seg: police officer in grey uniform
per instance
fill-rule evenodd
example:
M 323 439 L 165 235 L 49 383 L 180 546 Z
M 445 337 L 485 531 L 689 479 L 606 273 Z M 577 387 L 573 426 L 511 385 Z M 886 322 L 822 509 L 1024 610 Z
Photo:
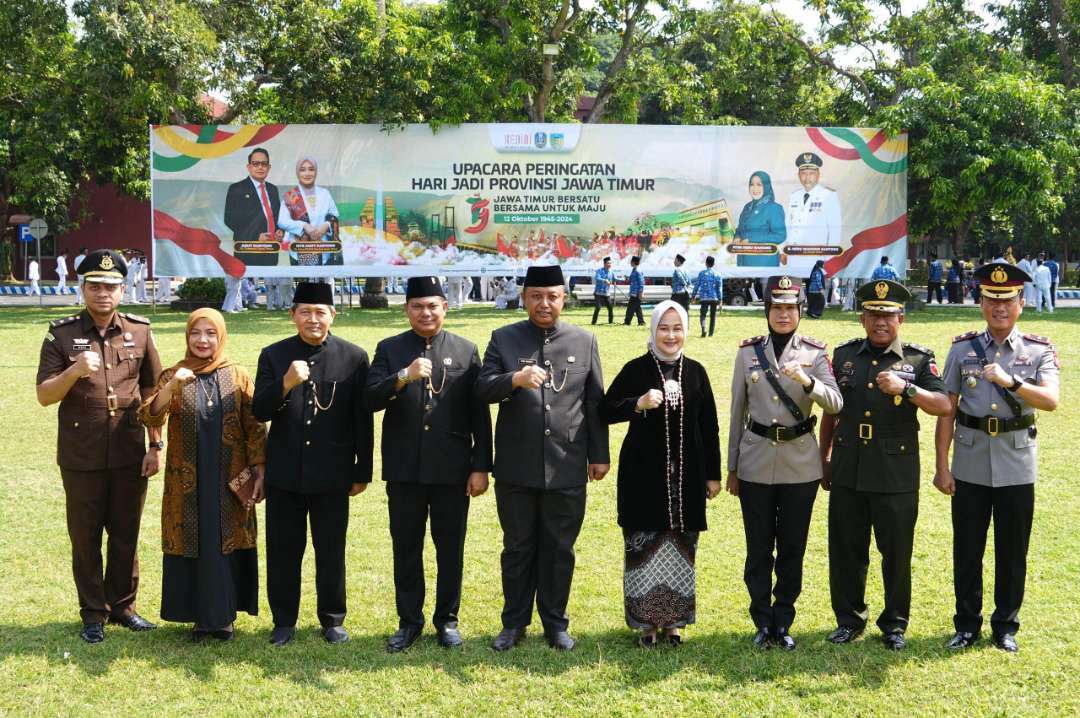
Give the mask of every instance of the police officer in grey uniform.
M 869 613 L 865 598 L 871 529 L 881 556 L 885 604 L 877 620 L 886 648 L 899 651 L 907 646 L 904 634 L 909 621 L 911 592 L 911 560 L 918 509 L 919 472 L 918 411 L 940 416 L 949 412 L 950 403 L 930 348 L 901 341 L 898 333 L 904 318 L 904 304 L 912 295 L 901 283 L 881 279 L 861 286 L 856 295 L 862 306 L 861 321 L 867 337 L 851 340 L 835 347 L 832 364 L 845 405 L 836 417 L 825 415 L 820 429 L 824 487 L 831 488 L 829 507 L 829 534 L 830 594 L 838 626 L 826 639 L 836 644 L 850 643 L 863 632 Z
M 602 479 L 609 469 L 608 427 L 600 412 L 604 386 L 596 338 L 586 330 L 558 321 L 565 299 L 564 279 L 559 266 L 533 266 L 528 269 L 522 293 L 529 319 L 493 331 L 486 350 L 476 394 L 484 401 L 499 404 L 495 435 L 494 467 L 496 503 L 504 540 L 501 561 L 504 598 L 503 629 L 492 644 L 496 651 L 508 650 L 521 641 L 531 620 L 534 600 L 550 647 L 569 651 L 576 644 L 567 631 L 569 619 L 566 613 L 575 560 L 573 547 L 584 519 L 587 481 Z
M 1018 616 L 1024 593 L 1027 553 L 1032 525 L 1037 456 L 1035 410 L 1054 411 L 1059 401 L 1059 365 L 1055 348 L 1047 337 L 1021 333 L 1015 326 L 1024 306 L 1023 287 L 1031 278 L 1021 269 L 1006 262 L 991 262 L 974 272 L 981 285 L 980 307 L 987 324 L 986 330 L 969 332 L 955 338 L 945 364 L 944 379 L 950 395 L 952 411 L 938 419 L 936 438 L 937 468 L 934 485 L 951 498 L 956 632 L 947 647 L 953 650 L 972 646 L 979 638 L 982 620 L 982 563 L 990 519 L 994 524 L 995 554 L 995 610 L 990 619 L 995 647 L 1010 652 L 1017 652 Z M 949 446 L 954 447 L 950 469 Z
M 466 529 L 470 498 L 486 492 L 491 464 L 491 423 L 489 406 L 475 396 L 474 387 L 482 364 L 474 343 L 442 329 L 448 304 L 437 277 L 425 276 L 408 279 L 405 308 L 411 329 L 379 342 L 366 382 L 365 403 L 371 412 L 384 411 L 382 430 L 382 473 L 386 486 L 394 566 L 394 580 L 399 629 L 387 641 L 387 651 L 400 652 L 412 645 L 421 634 L 425 592 L 423 550 L 429 514 L 436 553 L 437 576 L 434 618 L 439 644 L 449 649 L 463 645 L 458 626 Z
M 759 648 L 778 646 L 789 651 L 797 646 L 789 631 L 795 616 L 794 604 L 801 591 L 803 561 L 814 502 L 822 473 L 814 431 L 818 418 L 811 412 L 815 404 L 830 416 L 839 412 L 843 404 L 823 342 L 796 333 L 804 300 L 800 279 L 775 275 L 766 282 L 765 305 L 770 334 L 743 340 L 735 359 L 729 427 L 727 491 L 740 499 L 747 546 L 744 577 L 750 596 L 750 615 L 757 629 L 752 643 Z M 776 584 L 771 579 L 775 562 Z

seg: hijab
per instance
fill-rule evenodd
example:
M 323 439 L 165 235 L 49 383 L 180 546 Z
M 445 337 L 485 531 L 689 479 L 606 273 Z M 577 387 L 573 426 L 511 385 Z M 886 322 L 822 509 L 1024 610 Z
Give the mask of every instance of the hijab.
M 751 203 L 755 207 L 759 205 L 767 205 L 775 201 L 775 198 L 769 174 L 763 171 L 754 171 L 750 177 L 751 182 L 755 175 L 761 181 L 763 188 L 763 193 L 761 198 L 756 200 L 752 200 Z
M 311 187 L 313 192 L 317 179 L 319 168 L 317 161 L 312 156 L 304 155 L 298 159 L 295 166 L 295 170 L 297 177 L 297 187 L 302 191 L 304 190 L 304 186 L 299 182 L 299 172 L 302 164 L 305 162 L 311 163 L 316 175 L 316 180 Z
M 660 361 L 676 361 L 682 354 L 682 350 L 673 355 L 667 353 L 658 347 L 656 340 L 657 328 L 663 316 L 671 309 L 676 310 L 683 325 L 684 336 L 688 328 L 688 315 L 682 305 L 671 300 L 665 300 L 657 305 L 652 311 L 650 323 L 650 337 L 647 344 L 649 349 Z
M 231 366 L 234 362 L 223 354 L 227 336 L 225 321 L 221 313 L 211 308 L 200 308 L 190 313 L 186 323 L 185 338 L 185 358 L 172 367 L 173 371 L 182 367 L 190 370 L 197 375 L 209 374 L 223 367 Z M 218 333 L 218 346 L 210 358 L 200 358 L 194 355 L 187 343 L 191 330 L 195 323 L 202 319 L 208 320 Z

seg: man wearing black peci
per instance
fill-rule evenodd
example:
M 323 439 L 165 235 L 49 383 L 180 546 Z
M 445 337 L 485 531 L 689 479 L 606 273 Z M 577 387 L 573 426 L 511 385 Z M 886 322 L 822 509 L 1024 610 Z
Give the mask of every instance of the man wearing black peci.
M 270 642 L 283 646 L 293 638 L 299 611 L 302 558 L 307 544 L 307 524 L 310 519 L 316 569 L 317 611 L 325 641 L 338 644 L 349 639 L 343 625 L 346 609 L 345 574 L 345 542 L 349 516 L 349 498 L 363 492 L 372 477 L 373 417 L 363 404 L 363 391 L 370 365 L 365 350 L 329 333 L 335 315 L 331 284 L 302 283 L 297 287 L 290 313 L 299 333 L 262 349 L 259 359 L 252 408 L 257 419 L 272 422 L 267 443 L 266 480 L 266 536 L 268 597 L 275 625 Z
M 277 266 L 282 234 L 275 225 L 280 203 L 278 188 L 266 180 L 270 169 L 269 151 L 257 147 L 249 153 L 247 167 L 249 176 L 229 186 L 225 202 L 224 223 L 233 232 L 234 256 L 250 266 Z
M 463 645 L 458 626 L 464 546 L 470 497 L 485 493 L 491 464 L 491 425 L 489 407 L 474 395 L 481 364 L 476 344 L 442 329 L 448 305 L 437 277 L 425 276 L 408 279 L 405 309 L 411 329 L 379 342 L 366 383 L 365 402 L 371 412 L 384 411 L 382 430 L 382 472 L 386 485 L 394 565 L 394 579 L 399 628 L 387 641 L 388 652 L 405 651 L 422 634 L 425 589 L 423 559 L 425 532 L 429 514 L 437 566 L 436 599 L 433 619 L 440 645 L 449 649 Z
M 522 294 L 529 319 L 494 330 L 487 347 L 476 393 L 484 402 L 500 404 L 495 435 L 495 495 L 503 539 L 501 562 L 504 599 L 503 629 L 493 643 L 494 650 L 505 651 L 519 643 L 531 621 L 534 601 L 549 645 L 558 650 L 571 650 L 576 643 L 567 631 L 569 620 L 566 611 L 574 569 L 574 545 L 584 519 L 587 481 L 603 479 L 609 469 L 608 426 L 599 413 L 604 387 L 596 338 L 584 330 L 558 320 L 565 300 L 564 278 L 559 266 L 533 266 L 528 269 Z

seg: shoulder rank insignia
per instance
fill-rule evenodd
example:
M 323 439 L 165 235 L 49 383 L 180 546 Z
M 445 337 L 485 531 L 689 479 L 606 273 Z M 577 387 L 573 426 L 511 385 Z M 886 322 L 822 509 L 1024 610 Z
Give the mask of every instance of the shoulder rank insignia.
M 740 343 L 740 347 L 752 346 L 753 345 L 759 343 L 764 339 L 764 335 L 759 335 L 744 340 Z
M 929 355 L 933 355 L 933 350 L 923 345 L 915 343 L 907 342 L 903 342 L 902 344 L 904 348 L 909 348 L 924 354 Z
M 150 325 L 150 320 L 143 316 L 130 313 L 120 313 L 123 317 L 130 321 L 143 324 Z
M 973 330 L 957 336 L 953 338 L 952 343 L 957 343 L 969 340 L 975 337 L 981 333 L 979 330 Z
M 62 318 L 50 321 L 50 327 L 58 327 L 63 326 L 70 323 L 74 321 L 78 318 L 78 315 L 74 315 Z
M 826 349 L 826 344 L 815 338 L 803 335 L 800 338 L 802 342 L 818 349 Z
M 1039 335 L 1031 334 L 1024 334 L 1022 335 L 1025 340 L 1040 344 L 1046 345 L 1050 345 L 1052 342 L 1048 337 Z
M 856 337 L 836 345 L 836 349 L 849 346 L 862 341 L 864 339 L 861 337 Z

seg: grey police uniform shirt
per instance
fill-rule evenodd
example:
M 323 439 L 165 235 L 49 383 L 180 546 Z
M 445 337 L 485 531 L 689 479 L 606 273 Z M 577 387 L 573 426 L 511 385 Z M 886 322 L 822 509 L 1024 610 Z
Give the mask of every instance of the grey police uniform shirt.
M 988 362 L 996 363 L 1022 381 L 1057 386 L 1059 381 L 1059 366 L 1055 348 L 1047 338 L 1029 334 L 1022 334 L 1015 328 L 999 347 L 987 330 L 971 333 L 955 337 L 946 360 L 943 378 L 949 393 L 960 396 L 958 410 L 975 417 L 996 416 L 1004 420 L 1013 417 L 1013 412 L 992 383 L 981 376 L 983 365 L 971 343 L 972 339 L 981 342 Z M 973 429 L 956 424 L 955 428 L 951 469 L 955 478 L 970 483 L 993 487 L 1033 484 L 1036 478 L 1037 440 L 1027 428 L 1001 433 L 993 438 L 980 429 Z M 1027 415 L 1034 411 L 1019 395 L 1013 394 Z
M 770 337 L 757 337 L 744 341 L 737 352 L 732 381 L 727 461 L 728 471 L 735 471 L 740 480 L 764 484 L 787 484 L 802 483 L 821 479 L 822 473 L 818 444 L 813 431 L 786 442 L 776 442 L 751 432 L 746 426 L 748 416 L 760 424 L 770 425 L 775 423 L 790 426 L 798 423 L 767 379 L 754 350 L 755 343 L 762 342 L 766 359 L 778 376 L 780 384 L 808 419 L 815 404 L 831 415 L 839 413 L 843 406 L 843 400 L 835 380 L 825 344 L 814 339 L 795 334 L 789 341 L 777 363 Z M 801 384 L 779 372 L 779 366 L 791 360 L 799 362 L 805 372 L 815 380 L 811 391 L 807 393 Z
M 541 329 L 528 319 L 494 330 L 487 346 L 480 375 L 476 385 L 476 394 L 482 401 L 499 404 L 494 440 L 495 453 L 493 473 L 497 481 L 539 489 L 560 489 L 582 486 L 587 483 L 587 464 L 609 464 L 608 425 L 599 412 L 605 390 L 596 337 L 581 328 L 562 322 L 550 329 Z M 548 378 L 539 389 L 513 388 L 512 375 L 529 363 L 548 371 Z

